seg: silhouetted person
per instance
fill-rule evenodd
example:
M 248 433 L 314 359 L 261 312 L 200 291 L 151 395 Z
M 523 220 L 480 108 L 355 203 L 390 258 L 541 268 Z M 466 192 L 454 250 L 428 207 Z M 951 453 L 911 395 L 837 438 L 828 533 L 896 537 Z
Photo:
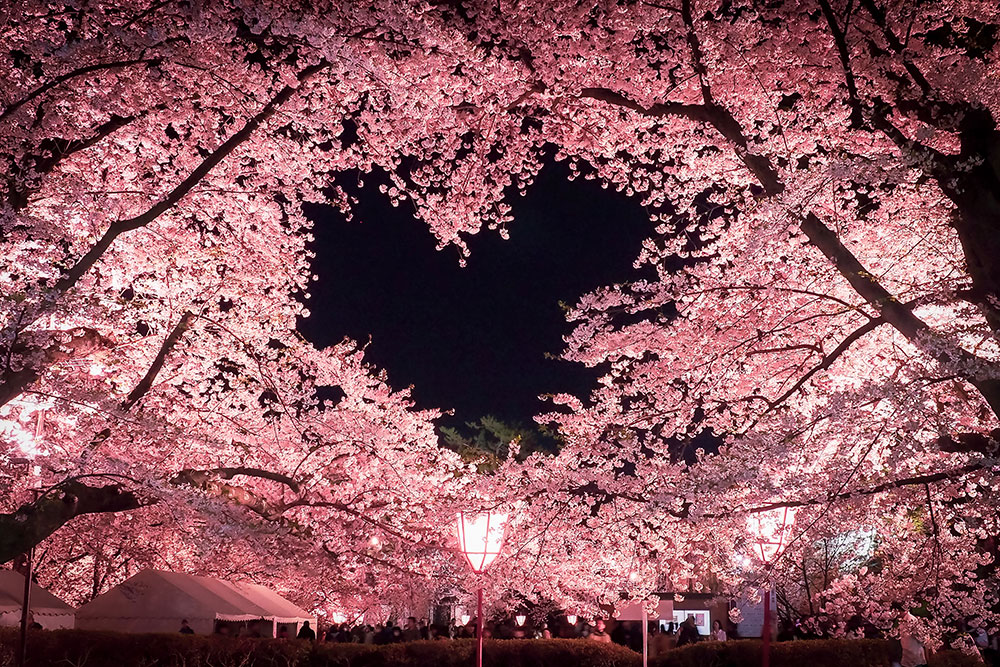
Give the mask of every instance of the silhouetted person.
M 606 626 L 604 620 L 598 617 L 595 622 L 594 626 L 587 639 L 604 643 L 611 643 L 612 640 L 610 635 L 605 630 Z
M 421 638 L 421 633 L 419 628 L 417 627 L 416 618 L 412 616 L 407 618 L 405 628 L 402 633 L 402 640 L 406 642 L 420 640 Z
M 304 621 L 302 626 L 297 635 L 297 639 L 305 639 L 310 641 L 314 641 L 316 639 L 316 635 L 314 631 L 310 626 L 310 621 Z
M 776 641 L 780 642 L 785 641 L 790 641 L 796 639 L 795 632 L 795 628 L 792 622 L 788 620 L 782 622 L 780 630 L 776 637 Z
M 689 615 L 685 621 L 680 625 L 677 642 L 677 647 L 695 643 L 700 640 L 700 634 L 695 623 L 695 616 Z
M 193 629 L 191 628 L 187 619 L 183 619 L 181 622 L 181 626 L 179 630 L 179 634 L 195 634 Z

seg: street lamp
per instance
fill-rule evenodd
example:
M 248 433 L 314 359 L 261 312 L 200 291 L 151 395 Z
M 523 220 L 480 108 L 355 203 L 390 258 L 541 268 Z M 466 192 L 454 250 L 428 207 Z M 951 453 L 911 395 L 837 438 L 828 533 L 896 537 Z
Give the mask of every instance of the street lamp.
M 784 548 L 787 544 L 787 537 L 794 522 L 795 509 L 785 507 L 750 515 L 747 520 L 748 531 L 754 536 L 755 542 L 766 571 L 771 568 Z M 762 636 L 762 667 L 769 667 L 771 635 L 770 582 L 768 583 L 763 595 L 764 609 Z
M 526 621 L 526 615 L 522 614 L 520 614 L 515 616 L 515 620 L 518 627 L 523 627 Z
M 504 532 L 508 517 L 508 513 L 496 512 L 463 512 L 458 513 L 457 522 L 459 545 L 474 573 L 482 574 L 499 555 L 503 544 Z M 482 667 L 483 629 L 483 589 L 481 584 L 478 588 L 477 624 L 477 667 Z

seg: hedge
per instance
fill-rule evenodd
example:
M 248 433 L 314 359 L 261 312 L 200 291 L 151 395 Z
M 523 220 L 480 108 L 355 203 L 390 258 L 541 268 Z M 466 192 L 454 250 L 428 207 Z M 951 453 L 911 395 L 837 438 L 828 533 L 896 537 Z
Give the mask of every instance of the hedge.
M 475 640 L 425 641 L 379 646 L 355 644 L 313 644 L 304 641 L 194 636 L 174 634 L 130 634 L 67 630 L 30 632 L 27 667 L 236 667 L 469 667 L 474 664 Z M 641 656 L 621 646 L 586 640 L 487 640 L 484 650 L 484 667 L 640 667 Z M 890 660 L 890 642 L 880 640 L 806 640 L 772 643 L 771 667 L 888 667 Z M 759 667 L 761 646 L 760 640 L 738 640 L 725 642 L 704 642 L 672 650 L 650 662 L 655 667 Z M 931 656 L 928 667 L 984 667 L 977 657 L 954 651 L 944 651 Z M 17 631 L 0 630 L 0 667 L 13 666 Z
M 822 639 L 771 643 L 771 667 L 889 667 L 892 652 L 890 642 L 883 640 Z M 672 650 L 652 661 L 653 667 L 758 667 L 761 663 L 761 640 L 736 640 L 724 642 L 703 642 Z M 930 655 L 928 667 L 985 667 L 976 655 L 969 655 L 956 651 L 945 651 Z
M 475 640 L 423 641 L 381 646 L 354 644 L 313 644 L 306 641 L 194 636 L 171 634 L 131 634 L 69 630 L 33 632 L 29 634 L 27 667 L 48 667 L 56 665 L 79 667 L 439 667 L 469 667 L 474 664 Z M 580 640 L 487 640 L 484 649 L 484 667 L 640 667 L 641 656 L 620 646 Z M 17 643 L 17 632 L 3 631 L 0 635 L 0 667 L 12 666 Z

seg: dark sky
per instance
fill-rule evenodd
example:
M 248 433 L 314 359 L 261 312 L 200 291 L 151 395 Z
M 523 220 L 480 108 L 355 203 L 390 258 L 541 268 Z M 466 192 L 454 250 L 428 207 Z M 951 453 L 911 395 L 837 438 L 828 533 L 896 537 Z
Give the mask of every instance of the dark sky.
M 631 264 L 651 226 L 639 203 L 585 180 L 569 181 L 563 164 L 546 165 L 527 197 L 511 197 L 514 219 L 507 242 L 488 229 L 467 240 L 472 251 L 466 268 L 460 268 L 456 250 L 435 251 L 435 240 L 425 225 L 412 217 L 412 207 L 393 208 L 368 175 L 365 188 L 353 193 L 361 199 L 352 223 L 333 207 L 317 206 L 306 209 L 315 224 L 316 275 L 308 305 L 313 315 L 299 325 L 301 333 L 321 348 L 340 341 L 345 335 L 360 341 L 373 338 L 365 359 L 387 370 L 394 389 L 413 385 L 418 406 L 456 410 L 451 423 L 475 420 L 487 414 L 526 423 L 545 406 L 535 397 L 560 390 L 586 396 L 597 374 L 577 364 L 546 358 L 544 353 L 559 354 L 564 347 L 562 337 L 570 332 L 558 302 L 572 303 L 586 290 L 635 277 Z

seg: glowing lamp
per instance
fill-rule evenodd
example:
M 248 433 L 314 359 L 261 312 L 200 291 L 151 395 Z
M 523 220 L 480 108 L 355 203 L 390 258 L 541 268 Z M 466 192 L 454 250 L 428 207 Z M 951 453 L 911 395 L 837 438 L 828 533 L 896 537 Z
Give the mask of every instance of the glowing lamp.
M 522 614 L 520 615 L 515 616 L 515 620 L 517 624 L 519 627 L 524 626 L 524 625 L 526 621 L 526 616 Z
M 332 612 L 330 616 L 332 622 L 337 624 L 341 624 L 346 623 L 347 619 L 347 614 L 340 612 Z
M 747 521 L 747 529 L 754 537 L 757 549 L 764 563 L 769 564 L 778 556 L 787 544 L 790 531 L 794 522 L 795 510 L 787 507 L 749 515 Z
M 793 524 L 795 515 L 794 509 L 786 507 L 748 515 L 747 527 L 754 539 L 765 567 L 769 568 L 787 545 L 787 538 Z M 763 617 L 761 667 L 770 667 L 771 617 L 771 608 L 770 585 L 764 591 L 763 599 L 764 611 Z
M 467 614 L 462 614 L 460 618 L 461 624 L 462 626 L 468 625 L 469 621 L 471 620 L 471 616 Z
M 508 514 L 504 512 L 468 512 L 462 511 L 457 514 L 457 529 L 460 548 L 474 573 L 482 574 L 499 555 L 502 548 Z M 483 621 L 483 589 L 480 584 L 477 593 L 477 636 L 476 661 L 477 667 L 482 667 L 483 637 L 484 632 Z
M 507 513 L 481 512 L 459 512 L 457 525 L 460 549 L 466 557 L 472 570 L 476 573 L 483 573 L 499 555 L 502 547 L 504 532 L 508 517 Z
M 577 615 L 573 614 L 569 615 L 567 615 L 566 618 L 567 622 L 571 625 L 575 625 L 577 621 Z

